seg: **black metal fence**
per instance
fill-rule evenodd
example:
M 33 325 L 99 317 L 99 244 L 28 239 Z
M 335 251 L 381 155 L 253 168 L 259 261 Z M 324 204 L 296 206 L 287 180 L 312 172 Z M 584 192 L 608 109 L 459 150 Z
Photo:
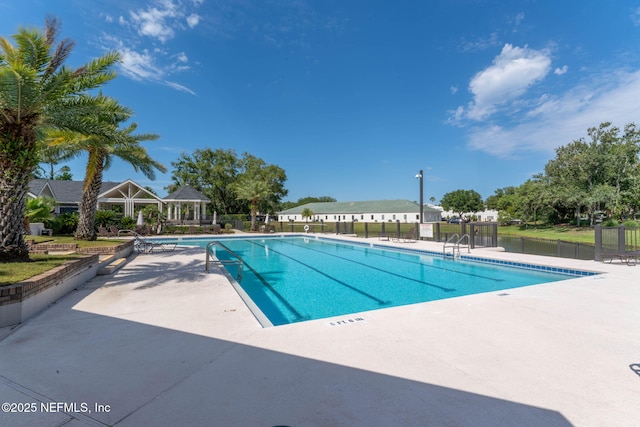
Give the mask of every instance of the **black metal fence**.
M 506 252 L 521 253 L 525 254 L 549 256 L 587 260 L 593 260 L 595 257 L 595 246 L 586 243 L 570 242 L 566 241 L 512 236 L 498 236 L 498 246 L 503 247 Z
M 623 225 L 616 227 L 603 227 L 600 225 L 595 225 L 595 244 L 596 250 L 594 260 L 601 261 L 606 257 L 613 254 L 618 255 L 624 255 L 625 253 L 636 252 L 640 250 L 640 227 L 627 227 Z
M 315 222 L 304 223 L 291 221 L 285 222 L 271 223 L 277 232 L 297 232 L 343 234 L 350 234 L 368 238 L 382 235 L 402 237 L 409 234 L 412 228 L 419 238 L 420 223 L 384 222 L 371 223 L 361 222 L 337 222 L 333 223 Z M 498 246 L 497 223 L 471 223 L 451 224 L 443 223 L 429 223 L 433 232 L 433 237 L 423 237 L 422 240 L 444 242 L 454 235 L 462 236 L 469 233 L 471 247 L 494 247 Z

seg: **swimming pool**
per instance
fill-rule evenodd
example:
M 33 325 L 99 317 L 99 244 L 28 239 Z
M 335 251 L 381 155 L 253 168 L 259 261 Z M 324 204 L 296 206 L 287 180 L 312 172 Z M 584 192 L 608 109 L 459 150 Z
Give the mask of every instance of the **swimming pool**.
M 322 238 L 293 237 L 218 238 L 212 249 L 216 258 L 223 261 L 234 261 L 238 255 L 243 261 L 243 267 L 233 263 L 224 265 L 228 275 L 236 280 L 235 287 L 264 326 L 279 325 L 435 300 L 485 292 L 495 291 L 567 279 L 587 272 L 565 271 L 547 271 L 511 267 L 464 260 L 457 260 L 424 251 L 405 251 Z M 178 243 L 205 246 L 211 239 L 185 240 Z

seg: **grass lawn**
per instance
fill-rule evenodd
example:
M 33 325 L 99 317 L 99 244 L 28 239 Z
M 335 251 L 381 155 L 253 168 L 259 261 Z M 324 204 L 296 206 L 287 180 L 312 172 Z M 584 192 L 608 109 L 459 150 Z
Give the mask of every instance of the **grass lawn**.
M 67 261 L 76 259 L 81 256 L 80 254 L 64 255 L 51 255 L 35 254 L 30 256 L 33 262 L 15 263 L 4 263 L 0 264 L 0 286 L 4 286 L 16 283 L 47 271 L 62 264 Z
M 30 254 L 31 262 L 17 263 L 0 263 L 0 286 L 4 286 L 18 282 L 40 274 L 60 265 L 69 260 L 77 259 L 81 254 L 61 255 Z M 99 239 L 95 241 L 79 241 L 74 239 L 73 236 L 25 236 L 25 240 L 35 240 L 36 243 L 76 243 L 80 248 L 93 247 L 114 246 L 122 243 L 122 240 L 112 239 Z
M 578 228 L 574 226 L 547 226 L 529 225 L 528 227 L 522 226 L 498 226 L 498 234 L 501 236 L 514 236 L 545 239 L 569 241 L 572 242 L 589 243 L 593 244 L 595 241 L 595 234 L 593 229 L 586 227 L 582 228 Z
M 114 246 L 118 244 L 123 243 L 124 240 L 112 239 L 105 239 L 101 238 L 95 241 L 89 241 L 75 240 L 73 236 L 25 236 L 25 240 L 33 240 L 37 243 L 49 243 L 53 244 L 64 243 L 77 243 L 79 248 L 92 247 Z

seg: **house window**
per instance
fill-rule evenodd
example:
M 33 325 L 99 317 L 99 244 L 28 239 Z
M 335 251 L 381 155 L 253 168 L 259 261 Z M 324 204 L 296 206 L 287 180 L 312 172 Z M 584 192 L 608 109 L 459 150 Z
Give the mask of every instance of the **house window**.
M 403 218 L 406 222 L 407 218 L 407 215 L 405 214 L 404 213 Z
M 396 220 L 396 216 L 395 213 L 392 217 L 393 220 Z
M 364 215 L 361 215 L 360 219 L 363 220 L 364 220 Z
M 383 220 L 385 219 L 385 215 L 383 213 L 381 216 L 382 221 Z

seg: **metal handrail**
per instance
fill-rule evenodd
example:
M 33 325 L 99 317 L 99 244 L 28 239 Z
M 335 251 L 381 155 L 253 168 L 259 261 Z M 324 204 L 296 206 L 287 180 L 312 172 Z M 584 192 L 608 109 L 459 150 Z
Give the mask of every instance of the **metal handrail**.
M 467 244 L 466 244 L 468 252 L 469 254 L 470 252 L 470 238 L 469 234 L 465 234 L 459 238 L 456 242 L 457 247 L 458 251 L 458 255 L 460 255 L 460 245 L 462 241 L 466 238 L 467 240 Z
M 455 257 L 455 243 L 454 243 L 451 245 L 449 245 L 452 241 L 454 238 L 458 239 L 461 237 L 456 233 L 455 233 L 447 239 L 443 246 L 443 256 L 447 255 L 446 254 L 446 248 L 448 247 L 452 247 L 453 249 L 453 254 Z
M 224 260 L 216 259 L 215 262 L 218 265 L 222 267 L 227 264 L 238 264 L 238 281 L 240 281 L 242 277 L 245 263 L 243 259 L 237 254 L 218 241 L 212 241 L 207 244 L 206 249 L 205 271 L 209 273 L 209 265 L 212 254 L 211 248 L 214 246 L 218 246 L 222 249 L 236 258 L 236 261 L 230 260 Z
M 470 252 L 470 238 L 469 234 L 465 234 L 461 237 L 456 233 L 447 239 L 443 246 L 443 256 L 445 256 L 447 247 L 452 247 L 452 254 L 455 259 L 456 257 L 456 249 L 459 257 L 460 255 L 460 251 L 461 241 L 462 243 L 466 237 L 467 242 L 466 246 L 469 254 Z M 455 242 L 454 239 L 458 239 Z

